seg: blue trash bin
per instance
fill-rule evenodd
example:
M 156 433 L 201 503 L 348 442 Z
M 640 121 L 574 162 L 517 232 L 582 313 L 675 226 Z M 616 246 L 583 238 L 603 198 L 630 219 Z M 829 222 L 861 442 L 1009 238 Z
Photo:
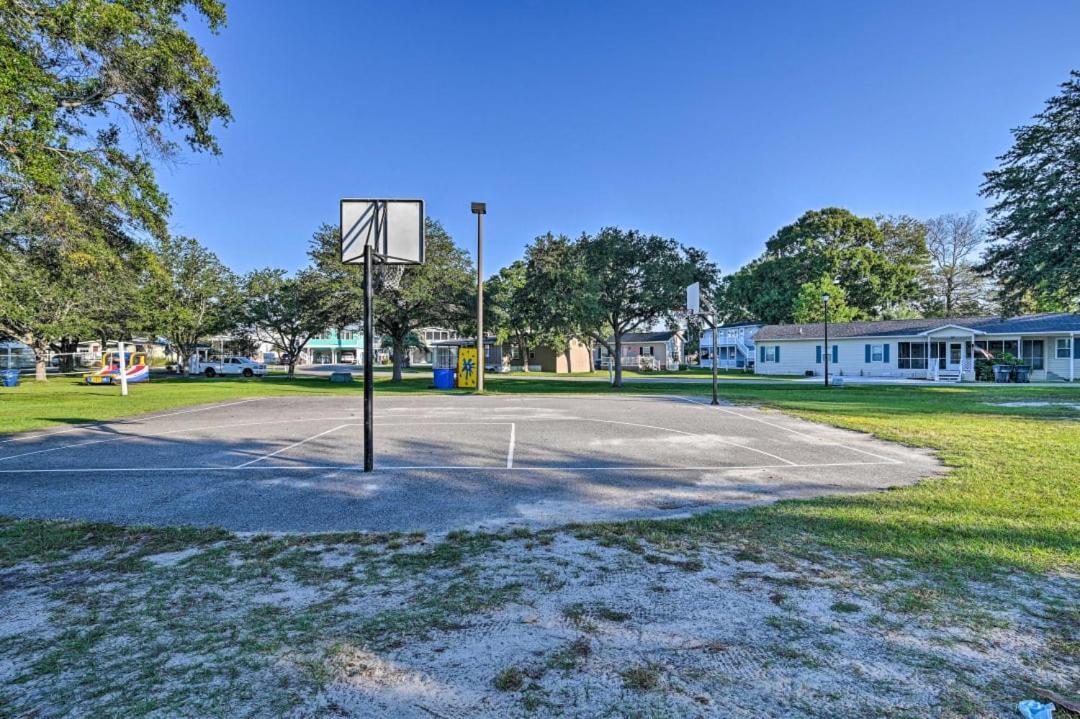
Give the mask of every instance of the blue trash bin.
M 455 385 L 454 377 L 455 371 L 449 368 L 443 369 L 434 369 L 434 385 L 436 389 L 453 389 Z
M 6 370 L 0 371 L 0 378 L 4 387 L 15 387 L 19 385 L 20 370 L 15 369 Z

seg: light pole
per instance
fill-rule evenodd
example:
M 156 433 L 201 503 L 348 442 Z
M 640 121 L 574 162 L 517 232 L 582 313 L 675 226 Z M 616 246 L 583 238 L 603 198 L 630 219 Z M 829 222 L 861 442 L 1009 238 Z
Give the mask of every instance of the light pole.
M 486 213 L 486 203 L 480 202 L 473 202 L 470 209 L 477 217 L 477 340 L 477 380 L 476 389 L 477 393 L 482 393 L 484 389 L 484 376 L 485 360 L 483 328 L 483 258 L 482 254 L 483 242 L 483 217 Z
M 829 355 L 830 357 L 828 338 L 828 311 L 829 295 L 826 291 L 822 296 L 824 312 L 824 352 L 825 356 L 824 365 L 824 383 L 827 388 L 829 385 Z

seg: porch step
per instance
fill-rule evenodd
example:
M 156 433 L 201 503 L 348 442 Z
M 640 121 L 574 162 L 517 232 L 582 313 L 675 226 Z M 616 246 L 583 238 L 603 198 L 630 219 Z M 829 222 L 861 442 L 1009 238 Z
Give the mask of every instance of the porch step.
M 961 381 L 962 377 L 962 373 L 958 370 L 948 370 L 942 369 L 937 372 L 936 380 L 942 382 L 950 382 L 957 383 Z

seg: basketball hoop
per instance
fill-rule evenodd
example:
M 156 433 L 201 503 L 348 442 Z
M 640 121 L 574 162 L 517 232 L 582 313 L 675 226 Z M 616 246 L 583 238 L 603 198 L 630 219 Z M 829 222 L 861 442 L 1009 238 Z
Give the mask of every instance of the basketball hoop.
M 343 264 L 363 264 L 364 270 L 364 472 L 373 472 L 373 401 L 374 327 L 373 308 L 375 287 L 382 291 L 399 289 L 406 266 L 424 263 L 425 233 L 424 204 L 422 200 L 382 199 L 341 199 L 340 204 L 340 256 Z

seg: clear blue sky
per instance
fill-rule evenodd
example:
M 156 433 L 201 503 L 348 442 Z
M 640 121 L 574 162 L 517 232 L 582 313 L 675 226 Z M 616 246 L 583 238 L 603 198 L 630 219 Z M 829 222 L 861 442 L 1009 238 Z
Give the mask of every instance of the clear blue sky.
M 339 196 L 418 196 L 464 248 L 474 247 L 474 222 L 469 201 L 487 201 L 485 270 L 489 273 L 518 257 L 530 238 L 549 230 L 574 235 L 610 224 L 639 228 L 707 249 L 728 273 L 758 254 L 769 235 L 807 209 L 838 205 L 862 214 L 906 213 L 921 217 L 986 207 L 976 193 L 982 174 L 1010 144 L 1010 128 L 1027 121 L 1080 61 L 1080 3 L 1076 2 L 512 2 L 285 2 L 228 0 L 229 25 L 216 37 L 196 29 L 216 66 L 236 120 L 221 132 L 222 157 L 188 156 L 159 175 L 174 204 L 172 230 L 199 238 L 239 272 L 266 265 L 295 269 L 304 264 L 307 239 L 321 222 L 336 222 Z

